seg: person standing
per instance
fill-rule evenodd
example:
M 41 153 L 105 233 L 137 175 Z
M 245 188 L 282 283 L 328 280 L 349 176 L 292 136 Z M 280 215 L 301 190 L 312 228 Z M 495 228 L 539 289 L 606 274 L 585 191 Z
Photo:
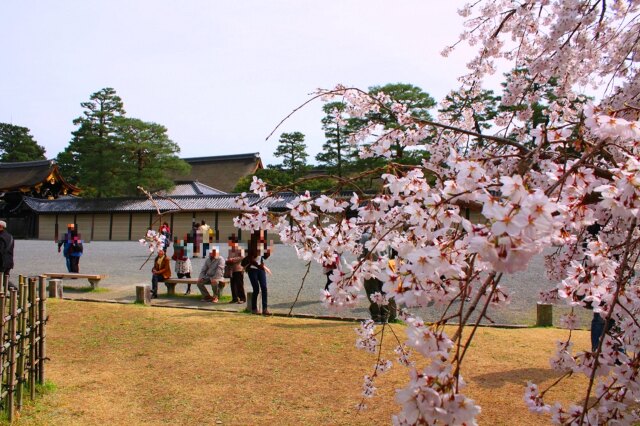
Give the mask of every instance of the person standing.
M 202 238 L 200 232 L 199 225 L 195 220 L 192 225 L 193 252 L 192 257 L 197 258 L 195 257 L 200 257 L 200 246 Z
M 230 303 L 236 303 L 241 304 L 246 302 L 246 297 L 244 287 L 244 282 L 243 278 L 244 274 L 244 269 L 241 264 L 241 262 L 244 257 L 244 250 L 239 245 L 235 235 L 232 235 L 229 240 L 229 250 L 226 262 L 227 262 L 227 268 L 231 268 L 230 287 L 231 287 L 232 299 Z
M 339 254 L 334 254 L 332 262 L 324 262 L 322 265 L 323 269 L 323 273 L 327 278 L 325 287 L 325 291 L 328 291 L 331 283 L 331 276 L 334 270 L 341 270 L 341 258 Z
M 5 282 L 9 282 L 10 272 L 14 265 L 14 240 L 11 234 L 6 229 L 6 221 L 0 221 L 0 271 L 4 276 Z
M 172 258 L 175 262 L 175 270 L 178 278 L 191 278 L 192 265 L 190 259 L 185 255 L 185 251 L 183 247 L 174 246 L 174 253 Z M 184 295 L 189 295 L 191 291 L 191 284 L 188 284 L 187 289 Z
M 369 309 L 372 320 L 377 323 L 386 323 L 396 321 L 397 309 L 394 298 L 389 299 L 387 305 L 382 305 L 375 302 L 372 296 L 377 293 L 381 295 L 386 295 L 382 288 L 384 283 L 376 276 L 372 276 L 364 280 L 364 286 L 366 294 L 370 304 Z M 368 230 L 363 233 L 360 242 L 363 248 L 362 259 L 366 259 L 372 261 L 377 261 L 379 258 L 377 252 L 371 252 L 366 247 L 367 242 L 371 240 L 372 234 Z M 388 263 L 388 267 L 395 272 L 396 265 L 394 260 L 395 255 L 391 255 Z
M 169 259 L 165 254 L 164 250 L 160 249 L 158 251 L 157 257 L 155 258 L 152 270 L 152 298 L 157 298 L 158 290 L 158 282 L 162 282 L 167 279 L 171 277 L 170 263 Z
M 203 296 L 202 301 L 217 303 L 220 295 L 223 276 L 225 264 L 225 259 L 221 256 L 219 256 L 217 248 L 213 248 L 210 252 L 200 272 L 199 279 L 197 286 Z M 206 286 L 209 282 L 212 286 L 212 291 L 213 295 L 209 294 Z
M 160 234 L 164 236 L 163 249 L 166 253 L 168 248 L 172 241 L 172 237 L 171 230 L 168 223 L 164 222 L 160 228 Z
M 202 235 L 203 241 L 203 243 L 208 243 L 209 241 L 209 233 L 210 227 L 203 218 L 200 225 L 199 230 Z
M 75 227 L 74 223 L 70 223 L 67 228 L 67 232 L 65 234 L 63 238 L 58 241 L 58 253 L 62 252 L 62 253 L 65 258 L 67 270 L 68 272 L 72 272 L 70 254 L 70 249 L 72 238 L 71 234 Z
M 264 261 L 269 258 L 272 250 L 268 249 L 262 255 L 258 248 L 260 243 L 264 243 L 264 239 L 262 231 L 253 233 L 249 248 L 247 272 L 253 289 L 252 300 L 252 314 L 260 314 L 257 308 L 258 293 L 262 293 L 262 315 L 271 315 L 268 309 L 268 298 L 266 273 L 271 271 L 265 265 Z
M 75 229 L 70 232 L 70 244 L 68 250 L 69 259 L 70 267 L 71 268 L 70 272 L 75 273 L 79 273 L 79 260 L 83 253 L 83 244 L 80 236 Z
M 206 222 L 203 218 L 197 232 L 201 235 L 202 243 L 202 256 L 205 257 L 209 250 L 210 241 L 209 234 L 210 227 Z

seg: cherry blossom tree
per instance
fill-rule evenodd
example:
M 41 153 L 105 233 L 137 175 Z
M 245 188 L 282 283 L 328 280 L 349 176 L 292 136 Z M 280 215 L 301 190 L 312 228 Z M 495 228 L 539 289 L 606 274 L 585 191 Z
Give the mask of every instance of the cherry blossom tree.
M 480 408 L 464 394 L 464 381 L 460 371 L 476 329 L 489 310 L 505 305 L 510 297 L 500 285 L 503 275 L 525 270 L 532 258 L 551 248 L 545 264 L 548 276 L 558 283 L 542 299 L 558 299 L 574 307 L 589 307 L 615 327 L 609 327 L 591 351 L 573 352 L 570 330 L 566 340 L 558 344 L 550 365 L 565 375 L 584 374 L 590 380 L 581 401 L 567 407 L 545 399 L 545 390 L 530 382 L 525 391 L 525 404 L 559 424 L 632 424 L 640 421 L 636 402 L 640 396 L 640 285 L 634 272 L 640 256 L 640 150 L 640 0 L 480 0 L 459 10 L 466 23 L 459 42 L 479 48 L 457 92 L 470 96 L 462 111 L 427 120 L 411 116 L 403 105 L 382 93 L 371 95 L 357 89 L 340 86 L 316 94 L 324 100 L 345 102 L 344 119 L 366 117 L 383 109 L 399 126 L 366 125 L 351 137 L 350 144 L 360 149 L 360 156 L 392 158 L 391 146 L 421 147 L 431 154 L 419 167 L 392 163 L 366 173 L 381 177 L 385 188 L 373 197 L 360 192 L 351 178 L 337 178 L 334 190 L 320 194 L 301 193 L 284 213 L 269 212 L 264 204 L 243 193 L 236 201 L 243 212 L 235 223 L 245 229 L 265 228 L 279 232 L 282 241 L 293 246 L 301 259 L 323 263 L 348 252 L 355 260 L 331 276 L 332 283 L 322 299 L 329 309 L 353 308 L 361 297 L 364 278 L 376 277 L 384 282 L 383 293 L 372 298 L 382 305 L 392 296 L 399 305 L 414 309 L 432 303 L 445 307 L 443 316 L 431 325 L 404 309 L 400 316 L 406 324 L 406 339 L 397 346 L 398 363 L 408 368 L 408 382 L 395 396 L 402 409 L 393 419 L 395 424 L 475 424 Z M 491 132 L 475 133 L 473 114 L 483 107 L 472 102 L 483 92 L 483 79 L 496 71 L 498 62 L 506 62 L 512 70 L 501 98 L 502 107 L 491 123 Z M 391 367 L 391 360 L 382 359 L 379 349 L 385 328 L 366 320 L 358 330 L 357 347 L 379 354 L 371 375 L 364 378 L 363 397 L 375 396 L 375 377 Z M 546 123 L 533 127 L 531 105 L 538 104 L 553 81 L 553 100 L 545 104 Z M 279 197 L 276 191 L 256 178 L 250 188 L 263 200 Z M 587 87 L 598 93 L 593 102 L 581 95 Z M 388 264 L 390 248 L 397 253 L 395 271 Z M 561 320 L 570 329 L 576 326 L 572 313 Z M 444 324 L 456 323 L 455 332 L 446 333 Z M 466 211 L 478 212 L 473 222 L 467 218 Z M 596 223 L 601 232 L 590 232 Z M 445 57 L 455 45 L 444 49 Z

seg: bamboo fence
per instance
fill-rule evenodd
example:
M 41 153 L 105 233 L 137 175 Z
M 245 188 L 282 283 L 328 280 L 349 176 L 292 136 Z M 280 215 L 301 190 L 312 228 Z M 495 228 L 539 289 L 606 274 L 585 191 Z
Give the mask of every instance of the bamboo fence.
M 31 277 L 27 279 L 20 274 L 17 286 L 10 284 L 0 272 L 0 335 L 2 339 L 0 349 L 0 403 L 10 422 L 16 418 L 16 412 L 20 410 L 23 405 L 25 395 L 28 391 L 30 399 L 34 399 L 36 384 L 45 384 L 46 336 L 46 324 L 47 320 L 46 301 L 46 277 Z

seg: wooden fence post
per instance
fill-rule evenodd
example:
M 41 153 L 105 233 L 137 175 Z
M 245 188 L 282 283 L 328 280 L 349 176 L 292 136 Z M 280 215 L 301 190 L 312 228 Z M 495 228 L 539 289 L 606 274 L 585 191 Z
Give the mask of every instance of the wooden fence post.
M 17 292 L 14 288 L 9 291 L 10 295 L 10 314 L 9 337 L 10 341 L 9 354 L 9 370 L 7 378 L 7 401 L 6 408 L 8 411 L 8 416 L 10 424 L 14 420 L 15 414 L 15 377 L 16 363 L 17 315 Z
M 541 303 L 537 303 L 537 313 L 536 326 L 547 327 L 553 325 L 553 318 L 552 309 L 553 305 Z
M 45 325 L 47 320 L 46 315 L 46 276 L 39 276 L 39 307 L 38 305 L 39 312 L 39 350 L 38 369 L 39 373 L 38 377 L 40 385 L 45 383 L 45 372 L 44 365 L 46 357 L 46 330 Z
M 25 361 L 26 361 L 25 352 L 26 319 L 27 297 L 27 286 L 24 277 L 20 276 L 18 291 L 19 304 L 18 319 L 19 339 L 17 343 L 18 345 L 17 359 L 16 376 L 17 380 L 16 405 L 18 411 L 22 408 L 23 404 L 24 390 L 25 379 L 24 381 Z
M 5 322 L 6 312 L 6 295 L 1 286 L 0 288 L 0 336 L 4 336 L 5 332 L 5 328 L 6 320 Z M 7 354 L 4 348 L 4 337 L 3 340 L 3 346 L 0 352 L 0 379 L 4 378 L 4 367 L 7 360 Z M 3 380 L 0 380 L 0 396 L 3 394 Z M 4 274 L 0 274 L 1 277 Z
M 36 350 L 35 346 L 36 342 L 36 279 L 35 277 L 30 277 L 29 280 L 29 344 L 28 371 L 28 380 L 30 392 L 30 397 L 33 401 L 35 397 L 35 390 Z
M 149 285 L 138 285 L 140 286 L 136 286 L 136 299 L 135 303 L 140 303 L 146 305 L 150 305 L 151 303 L 151 289 Z

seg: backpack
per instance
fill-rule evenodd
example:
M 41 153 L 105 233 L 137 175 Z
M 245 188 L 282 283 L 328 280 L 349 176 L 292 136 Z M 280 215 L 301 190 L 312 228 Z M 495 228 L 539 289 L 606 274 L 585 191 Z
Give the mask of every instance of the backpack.
M 71 253 L 83 253 L 83 245 L 81 242 L 77 241 L 76 241 L 72 243 L 71 248 Z

